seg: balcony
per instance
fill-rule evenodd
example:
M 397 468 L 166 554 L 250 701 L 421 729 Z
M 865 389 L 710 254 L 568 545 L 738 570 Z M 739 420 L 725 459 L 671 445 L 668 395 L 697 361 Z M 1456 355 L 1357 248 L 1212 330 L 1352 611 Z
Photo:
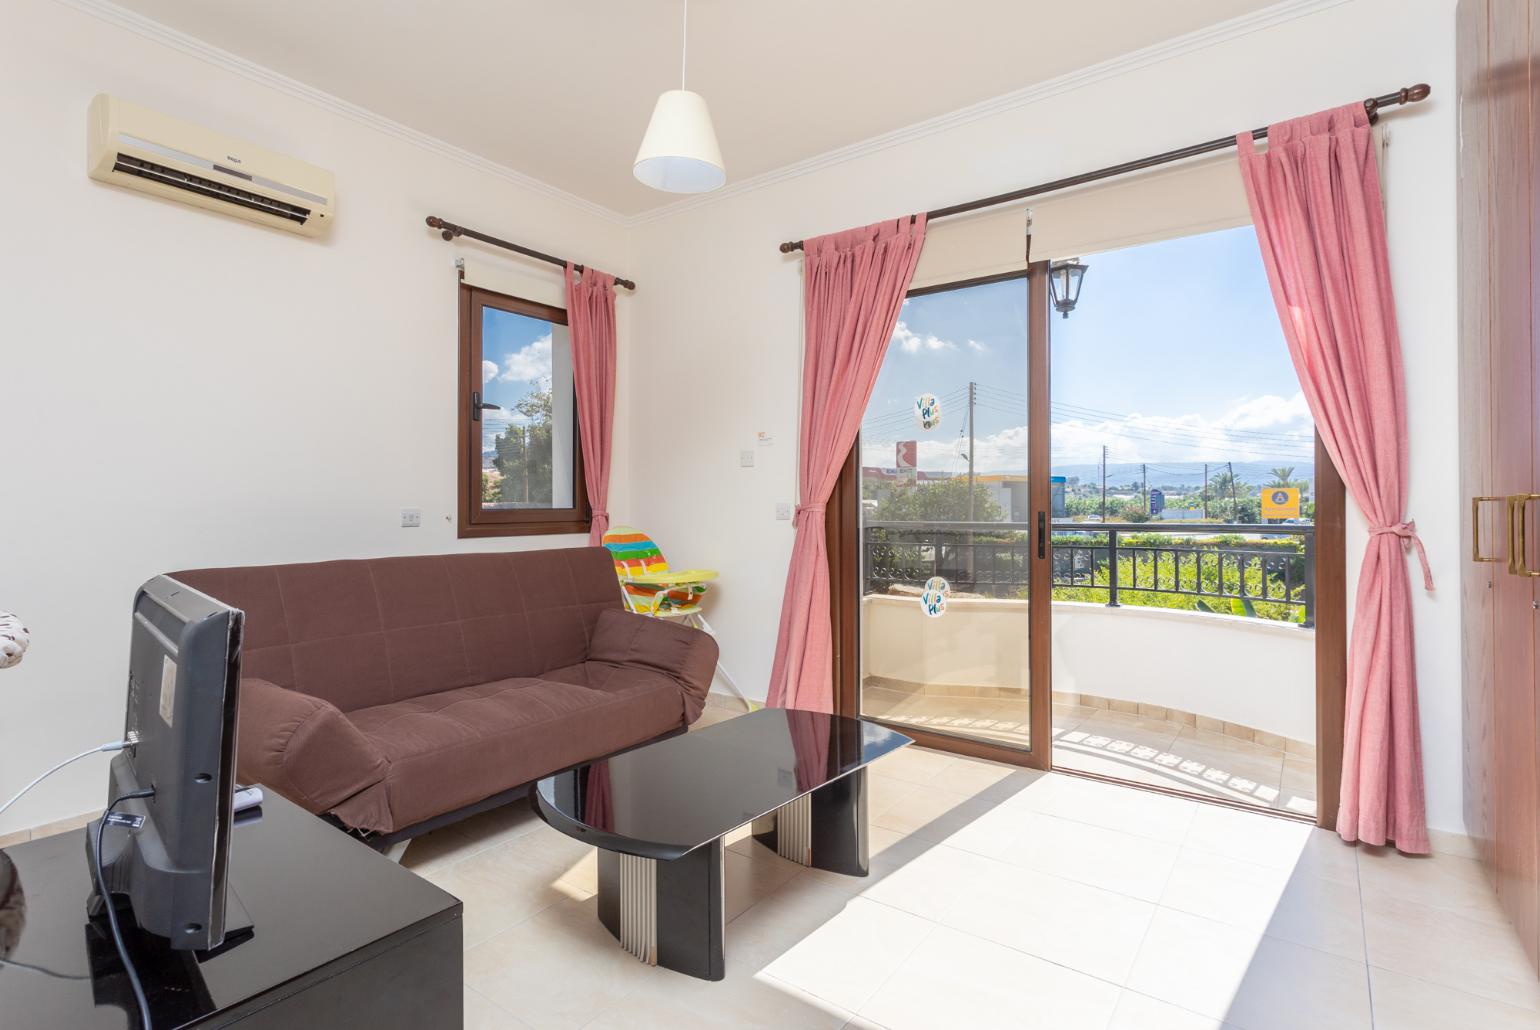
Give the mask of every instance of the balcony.
M 1313 527 L 1300 525 L 1118 524 L 1057 523 L 1054 532 L 1053 673 L 1055 761 L 1058 765 L 1304 813 L 1314 812 Z M 864 530 L 862 662 L 866 713 L 894 721 L 1021 746 L 1028 743 L 1027 570 L 1033 543 L 1028 527 L 1001 523 L 867 523 Z M 933 574 L 947 578 L 953 590 L 944 616 L 927 618 L 917 601 L 918 588 Z

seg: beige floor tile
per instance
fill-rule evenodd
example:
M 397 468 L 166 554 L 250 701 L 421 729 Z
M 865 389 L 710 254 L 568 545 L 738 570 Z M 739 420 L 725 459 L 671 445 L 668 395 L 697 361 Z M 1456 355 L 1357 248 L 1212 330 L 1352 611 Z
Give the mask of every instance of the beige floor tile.
M 1123 990 L 1107 1030 L 1231 1030 L 1221 1020 L 1191 1012 L 1165 1002 L 1128 990 Z
M 525 1030 L 528 1026 L 487 998 L 467 986 L 464 991 L 464 1030 Z
M 1003 800 L 1025 789 L 1042 777 L 1045 773 L 1009 765 L 970 758 L 958 758 L 939 773 L 928 785 L 976 799 L 995 802 Z
M 1534 1030 L 1540 1026 L 1540 1016 L 1535 1011 L 1516 1007 L 1371 966 L 1370 978 L 1375 1030 L 1452 1030 L 1456 1028 L 1479 1028 L 1483 1030 Z
M 1211 805 L 1201 805 L 1196 812 L 1185 841 L 1187 847 L 1255 863 L 1291 869 L 1297 866 L 1310 843 L 1313 828 L 1304 823 Z
M 1019 868 L 969 852 L 942 845 L 935 845 L 890 872 L 878 881 L 863 886 L 859 892 L 862 897 L 894 907 L 929 920 L 938 921 L 950 913 L 960 900 L 972 890 L 976 881 L 984 878 L 997 883 L 1003 875 L 1022 872 Z
M 598 920 L 596 904 L 564 901 L 557 907 L 540 913 L 465 951 L 465 975 L 468 985 L 505 1010 L 536 1027 L 580 1027 L 636 990 L 656 971 L 624 952 Z
M 928 784 L 954 761 L 954 756 L 910 745 L 879 759 L 871 765 L 869 775 L 874 773 L 918 784 Z
M 1255 1030 L 1368 1030 L 1370 1015 L 1365 964 L 1197 916 L 1162 908 L 1155 914 L 1127 987 L 1193 1012 Z
M 1513 929 L 1444 908 L 1431 908 L 1412 899 L 1366 893 L 1364 901 L 1367 954 L 1371 965 L 1540 1013 L 1540 985 Z
M 848 1011 L 856 1011 L 886 982 L 933 928 L 931 921 L 864 898 L 853 898 L 839 913 L 775 958 L 761 972 Z
M 1001 807 L 1019 806 L 1060 818 L 1104 827 L 1170 844 L 1182 844 L 1199 805 L 1195 802 L 1066 775 L 1049 775 Z
M 1208 1017 L 1222 1019 L 1226 1016 L 1246 976 L 1263 934 L 1197 916 L 1162 908 L 1155 913 L 1126 985 L 1133 990 Z
M 1314 815 L 1317 810 L 1316 773 L 1314 760 L 1302 760 L 1286 755 L 1280 785 L 1280 797 L 1273 807 L 1306 815 Z
M 1223 1015 L 1226 1020 L 1248 1030 L 1371 1030 L 1372 1021 L 1367 969 L 1362 959 L 1353 960 L 1265 935 L 1257 945 L 1237 994 Z
M 543 828 L 544 824 L 532 809 L 527 800 L 519 800 L 454 824 L 452 828 L 474 848 L 490 847 L 513 840 L 527 833 Z
M 957 901 L 942 919 L 944 924 L 1116 984 L 1122 984 L 1127 978 L 1154 913 L 1155 905 L 1073 881 L 997 862 L 971 876 Z
M 1388 896 L 1416 902 L 1429 907 L 1451 909 L 1467 917 L 1480 919 L 1506 926 L 1508 921 L 1498 904 L 1494 887 L 1478 861 L 1449 855 L 1406 856 L 1390 848 L 1361 846 L 1359 850 L 1359 873 L 1366 902 L 1371 904 L 1379 898 Z
M 945 842 L 950 835 L 993 809 L 991 802 L 970 798 L 929 786 L 917 786 L 915 790 L 906 794 L 873 819 L 874 825 L 937 842 Z
M 98 818 L 101 814 L 100 809 L 91 812 L 83 813 L 31 828 L 31 839 L 37 840 L 56 835 L 76 831 Z
M 730 923 L 750 907 L 772 894 L 793 877 L 803 873 L 803 867 L 779 857 L 756 843 L 761 853 L 756 855 L 748 855 L 732 850 L 726 851 L 724 858 L 725 919 Z
M 1178 847 L 1118 831 L 1043 815 L 1009 852 L 1009 860 L 1038 871 L 1150 902 L 1159 900 L 1178 855 Z
M 1012 1027 L 1027 1030 L 1103 1030 L 1117 1002 L 1118 987 L 1012 949 L 940 926 L 929 935 L 859 1012 L 891 1030 L 931 1030 L 938 1027 Z
M 1359 895 L 1354 886 L 1327 880 L 1275 866 L 1264 866 L 1188 848 L 1180 853 L 1160 902 L 1164 906 L 1284 939 L 1357 960 L 1363 959 L 1364 943 Z
M 590 894 L 560 882 L 562 873 L 506 859 L 486 861 L 484 852 L 449 866 L 426 873 L 424 877 L 463 902 L 463 938 L 467 948 L 473 947 L 549 908 L 562 903 L 582 900 Z
M 740 1027 L 758 1030 L 836 1030 L 847 1025 L 852 1014 L 762 973 L 733 972 L 732 967 L 723 981 L 707 982 L 660 968 L 653 969 L 651 977 L 622 1000 L 585 1025 L 585 1030 L 715 1030 L 722 1027 Z
M 912 793 L 921 785 L 912 781 L 886 775 L 879 771 L 876 765 L 868 773 L 868 808 L 869 818 L 874 819 L 884 812 L 900 799 Z
M 401 865 L 423 876 L 447 867 L 485 848 L 473 844 L 452 826 L 434 831 L 411 841 L 401 859 Z

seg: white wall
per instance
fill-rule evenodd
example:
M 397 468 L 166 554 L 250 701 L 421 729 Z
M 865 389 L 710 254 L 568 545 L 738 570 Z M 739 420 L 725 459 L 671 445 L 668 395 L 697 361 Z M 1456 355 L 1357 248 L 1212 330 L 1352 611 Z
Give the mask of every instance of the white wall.
M 629 275 L 627 229 L 616 221 L 465 161 L 48 0 L 6 0 L 0 19 L 0 182 L 6 202 L 0 261 L 0 604 L 19 612 L 34 633 L 26 662 L 0 674 L 0 800 L 55 760 L 121 734 L 130 606 L 136 585 L 155 573 L 190 567 L 580 543 L 574 536 L 463 542 L 455 538 L 457 321 L 453 252 L 422 224 L 431 212 Z M 85 177 L 85 108 L 103 90 L 299 157 L 336 172 L 339 203 L 331 238 L 317 242 L 92 182 Z M 0 820 L 0 833 L 80 813 L 103 803 L 105 759 L 97 757 L 60 775 Z M 632 486 L 621 433 L 610 506 L 626 512 Z M 629 367 L 629 299 L 620 299 L 622 406 Z M 423 528 L 399 529 L 402 506 L 422 508 Z M 531 276 L 558 281 L 554 267 L 524 265 Z
M 1452 0 L 1353 0 L 1294 19 L 945 129 L 645 221 L 636 228 L 632 255 L 649 282 L 634 301 L 637 350 L 647 356 L 631 384 L 636 395 L 689 395 L 698 431 L 648 440 L 637 426 L 635 510 L 626 517 L 648 528 L 672 556 L 723 572 L 710 614 L 722 642 L 724 662 L 742 686 L 760 696 L 765 692 L 792 531 L 773 517 L 774 502 L 794 500 L 801 327 L 800 256 L 778 254 L 777 243 L 986 195 L 1356 100 L 1423 80 L 1434 86 L 1432 100 L 1391 116 L 1387 179 L 1390 243 L 1406 365 L 1412 457 L 1410 514 L 1418 521 L 1441 590 L 1414 594 L 1429 821 L 1436 829 L 1461 830 L 1461 793 L 1455 360 L 1455 110 Z M 756 449 L 756 468 L 739 469 L 738 450 L 751 447 L 757 430 L 773 434 L 774 446 Z M 1349 564 L 1354 579 L 1366 536 L 1356 512 L 1349 531 Z

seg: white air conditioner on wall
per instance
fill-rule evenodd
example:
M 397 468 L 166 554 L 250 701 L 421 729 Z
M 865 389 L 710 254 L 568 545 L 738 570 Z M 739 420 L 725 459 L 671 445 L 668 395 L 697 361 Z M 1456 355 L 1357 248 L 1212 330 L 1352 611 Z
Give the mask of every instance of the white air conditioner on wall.
M 334 217 L 334 175 L 322 169 L 102 93 L 91 102 L 88 120 L 88 172 L 92 179 L 135 189 L 303 235 L 318 236 L 328 229 Z

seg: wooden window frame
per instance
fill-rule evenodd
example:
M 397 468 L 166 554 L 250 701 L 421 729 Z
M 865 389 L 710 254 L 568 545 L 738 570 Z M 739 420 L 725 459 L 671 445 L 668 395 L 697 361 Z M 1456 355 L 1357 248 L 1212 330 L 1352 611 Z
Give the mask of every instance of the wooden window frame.
M 586 490 L 579 422 L 574 402 L 572 431 L 573 447 L 573 506 L 568 508 L 536 508 L 487 511 L 481 508 L 482 463 L 481 452 L 481 420 L 472 403 L 472 395 L 481 388 L 483 308 L 489 307 L 565 326 L 569 324 L 566 310 L 462 283 L 459 290 L 459 384 L 457 412 L 458 538 L 473 538 L 554 534 L 587 534 L 591 527 L 591 509 Z

